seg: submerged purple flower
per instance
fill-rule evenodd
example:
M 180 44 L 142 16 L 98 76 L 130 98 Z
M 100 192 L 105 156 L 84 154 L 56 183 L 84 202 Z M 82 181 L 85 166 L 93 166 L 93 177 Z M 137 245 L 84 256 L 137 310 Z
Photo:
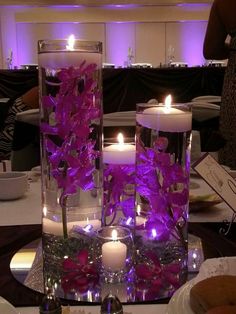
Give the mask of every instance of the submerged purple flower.
M 179 240 L 183 237 L 179 233 L 178 222 L 182 217 L 185 222 L 187 215 L 186 211 L 189 197 L 188 183 L 189 185 L 189 177 L 186 169 L 181 166 L 178 162 L 174 160 L 170 152 L 167 151 L 168 147 L 168 139 L 164 137 L 159 137 L 153 141 L 153 148 L 145 147 L 138 137 L 137 143 L 137 156 L 136 179 L 136 190 L 139 194 L 142 204 L 145 204 L 146 210 L 146 221 L 142 228 L 146 230 L 146 235 L 150 238 L 155 238 L 161 241 L 166 241 L 173 237 Z
M 63 275 L 61 279 L 61 285 L 65 293 L 77 291 L 81 293 L 84 293 L 95 286 L 98 282 L 99 278 L 98 271 L 94 264 L 89 263 L 88 258 L 88 251 L 84 249 L 80 251 L 74 259 L 68 258 L 64 260 L 63 265 Z
M 109 164 L 104 171 L 104 206 L 106 209 L 105 216 L 109 216 L 116 213 L 118 210 L 122 211 L 125 218 L 134 217 L 134 192 L 130 193 L 127 189 L 128 186 L 134 186 L 135 181 L 134 170 L 134 165 L 115 165 Z
M 58 90 L 56 96 L 48 95 L 42 97 L 42 107 L 48 115 L 41 124 L 41 131 L 43 134 L 43 143 L 47 152 L 47 156 L 50 167 L 50 174 L 57 180 L 58 188 L 62 188 L 62 194 L 64 197 L 77 192 L 78 188 L 85 190 L 89 190 L 94 188 L 94 182 L 95 160 L 99 157 L 99 153 L 95 147 L 95 142 L 92 138 L 93 127 L 91 127 L 92 121 L 98 118 L 101 114 L 100 103 L 100 91 L 97 90 L 97 82 L 94 78 L 94 74 L 97 69 L 97 64 L 87 64 L 84 60 L 78 68 L 71 67 L 61 69 L 57 74 L 58 84 L 57 82 Z
M 144 255 L 145 259 L 149 259 L 149 263 L 143 263 L 136 265 L 135 269 L 136 279 L 137 283 L 136 284 L 137 289 L 136 296 L 138 300 L 148 301 L 149 300 L 157 299 L 160 294 L 168 288 L 168 289 L 173 291 L 177 289 L 180 285 L 180 279 L 179 275 L 181 270 L 181 264 L 177 262 L 168 265 L 164 265 L 160 263 L 158 258 L 154 252 L 147 250 Z M 144 300 L 143 295 L 145 295 Z

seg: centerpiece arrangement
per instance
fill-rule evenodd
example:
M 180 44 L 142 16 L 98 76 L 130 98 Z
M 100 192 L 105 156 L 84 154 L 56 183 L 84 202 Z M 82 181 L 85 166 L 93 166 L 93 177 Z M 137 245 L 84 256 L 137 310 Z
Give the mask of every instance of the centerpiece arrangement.
M 103 141 L 102 116 L 101 43 L 76 40 L 72 37 L 67 40 L 39 41 L 40 128 L 41 136 L 41 146 L 43 231 L 42 242 L 44 283 L 45 291 L 64 298 L 100 302 L 106 286 L 110 291 L 119 286 L 128 301 L 146 301 L 170 296 L 186 279 L 187 267 L 187 234 L 191 133 L 191 108 L 183 104 L 172 105 L 169 96 L 165 105 L 147 104 L 137 104 L 135 143 L 124 138 L 120 133 L 115 141 Z

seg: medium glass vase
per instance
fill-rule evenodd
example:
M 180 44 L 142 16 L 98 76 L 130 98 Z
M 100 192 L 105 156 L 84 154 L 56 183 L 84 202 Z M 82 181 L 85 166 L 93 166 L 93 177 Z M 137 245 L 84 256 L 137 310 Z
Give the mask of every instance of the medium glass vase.
M 170 106 L 160 105 L 138 104 L 136 115 L 136 212 L 135 243 L 137 248 L 136 271 L 137 280 L 146 281 L 149 290 L 155 289 L 157 297 L 168 297 L 181 285 L 185 282 L 187 271 L 188 242 L 187 231 L 188 215 L 191 136 L 192 115 L 190 107 L 184 104 L 174 104 Z
M 72 37 L 68 40 L 40 40 L 38 46 L 40 105 L 41 161 L 42 173 L 43 242 L 44 280 L 46 290 L 53 290 L 56 295 L 69 298 L 83 298 L 83 294 L 87 297 L 86 293 L 97 282 L 97 270 L 91 258 L 91 251 L 94 235 L 97 229 L 101 227 L 102 189 L 102 166 L 101 162 L 102 140 L 102 85 L 101 76 L 102 54 L 102 46 L 100 42 L 93 42 L 76 40 Z

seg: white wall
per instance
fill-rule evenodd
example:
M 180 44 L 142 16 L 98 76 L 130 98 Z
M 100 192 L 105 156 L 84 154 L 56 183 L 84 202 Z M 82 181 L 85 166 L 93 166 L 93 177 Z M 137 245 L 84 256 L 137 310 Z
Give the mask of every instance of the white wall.
M 1 38 L 0 53 L 0 67 L 5 68 L 9 50 L 13 49 L 14 65 L 37 64 L 37 40 L 42 39 L 67 38 L 72 32 L 78 38 L 102 41 L 103 45 L 103 61 L 121 66 L 127 61 L 128 50 L 130 46 L 134 53 L 133 62 L 147 62 L 157 66 L 166 63 L 168 48 L 171 44 L 174 48 L 175 60 L 187 62 L 190 66 L 204 63 L 202 52 L 202 45 L 209 13 L 210 5 L 201 4 L 197 5 L 183 5 L 151 6 L 119 8 L 85 7 L 75 7 L 70 6 L 62 7 L 26 7 L 22 6 L 14 7 L 5 7 L 0 9 L 0 34 Z
M 101 23 L 91 24 L 57 23 L 16 23 L 17 33 L 17 47 L 19 64 L 37 64 L 37 44 L 38 40 L 45 39 L 55 39 L 68 38 L 70 34 L 74 34 L 76 38 L 92 40 L 97 41 L 105 42 L 105 35 L 104 24 Z
M 166 51 L 166 23 L 158 23 L 136 23 L 136 36 L 135 59 L 136 62 L 145 62 L 150 63 L 156 66 L 158 66 L 165 63 Z
M 158 66 L 165 63 L 167 59 L 168 48 L 170 45 L 174 47 L 174 52 L 175 60 L 187 62 L 191 66 L 205 63 L 202 54 L 202 44 L 206 26 L 206 22 L 200 22 L 188 22 L 182 23 L 178 22 L 170 23 L 86 23 L 82 24 L 66 23 L 16 23 L 17 50 L 18 54 L 18 64 L 37 64 L 37 41 L 40 39 L 50 39 L 67 38 L 73 33 L 77 38 L 101 41 L 103 44 L 103 61 L 116 64 L 116 66 L 123 66 L 127 58 L 129 46 L 134 51 L 134 57 L 133 62 L 147 62 L 153 64 L 153 66 Z

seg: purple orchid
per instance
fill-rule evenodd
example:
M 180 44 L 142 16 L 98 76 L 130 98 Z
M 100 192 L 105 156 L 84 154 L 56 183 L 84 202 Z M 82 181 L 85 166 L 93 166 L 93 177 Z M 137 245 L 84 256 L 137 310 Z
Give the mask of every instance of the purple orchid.
M 104 207 L 106 208 L 105 217 L 113 215 L 115 216 L 117 211 L 120 210 L 123 212 L 124 217 L 128 218 L 130 217 L 134 218 L 134 193 L 130 193 L 126 191 L 126 187 L 130 185 L 134 185 L 135 182 L 134 167 L 133 165 L 115 165 L 109 164 L 104 171 Z
M 68 258 L 64 260 L 63 265 L 63 275 L 61 279 L 61 285 L 65 293 L 73 292 L 77 291 L 80 293 L 86 293 L 90 289 L 94 288 L 98 284 L 99 278 L 98 271 L 95 264 L 89 263 L 88 256 L 88 251 L 84 249 L 80 251 L 74 259 Z
M 162 241 L 166 241 L 173 237 L 182 241 L 182 236 L 177 222 L 182 218 L 186 220 L 187 218 L 186 208 L 189 196 L 188 187 L 189 177 L 187 171 L 179 164 L 172 161 L 170 152 L 166 152 L 168 145 L 168 139 L 164 137 L 159 137 L 154 143 L 152 148 L 145 148 L 142 142 L 137 141 L 137 161 L 138 161 L 136 169 L 136 190 L 142 199 L 143 204 L 146 204 L 146 210 L 145 215 L 146 221 L 145 226 L 139 227 L 137 229 L 145 229 L 147 233 L 147 236 L 152 238 L 154 233 L 156 239 Z M 175 189 L 177 185 L 179 189 Z
M 62 210 L 65 210 L 67 196 L 76 193 L 79 187 L 84 191 L 94 189 L 94 181 L 95 161 L 99 156 L 100 153 L 95 149 L 96 142 L 92 138 L 93 127 L 91 127 L 92 121 L 98 119 L 101 114 L 101 97 L 98 84 L 94 76 L 95 71 L 97 71 L 97 64 L 87 64 L 84 60 L 78 68 L 71 67 L 62 69 L 57 73 L 58 83 L 58 91 L 55 96 L 49 95 L 42 96 L 42 108 L 49 114 L 48 121 L 43 121 L 40 126 L 43 137 L 43 144 L 47 153 L 47 157 L 50 168 L 50 175 L 56 180 L 58 187 L 62 190 L 60 200 Z M 63 217 L 67 217 L 64 212 Z
M 161 293 L 166 290 L 167 286 L 170 291 L 174 291 L 181 285 L 180 281 L 179 274 L 181 270 L 181 265 L 177 263 L 167 264 L 169 265 L 164 265 L 160 264 L 159 260 L 155 253 L 151 251 L 145 251 L 145 257 L 149 259 L 150 263 L 143 263 L 136 265 L 135 270 L 136 278 L 137 282 L 136 287 L 137 287 L 136 296 L 138 300 L 142 300 L 145 290 L 145 301 L 157 299 L 161 297 Z

